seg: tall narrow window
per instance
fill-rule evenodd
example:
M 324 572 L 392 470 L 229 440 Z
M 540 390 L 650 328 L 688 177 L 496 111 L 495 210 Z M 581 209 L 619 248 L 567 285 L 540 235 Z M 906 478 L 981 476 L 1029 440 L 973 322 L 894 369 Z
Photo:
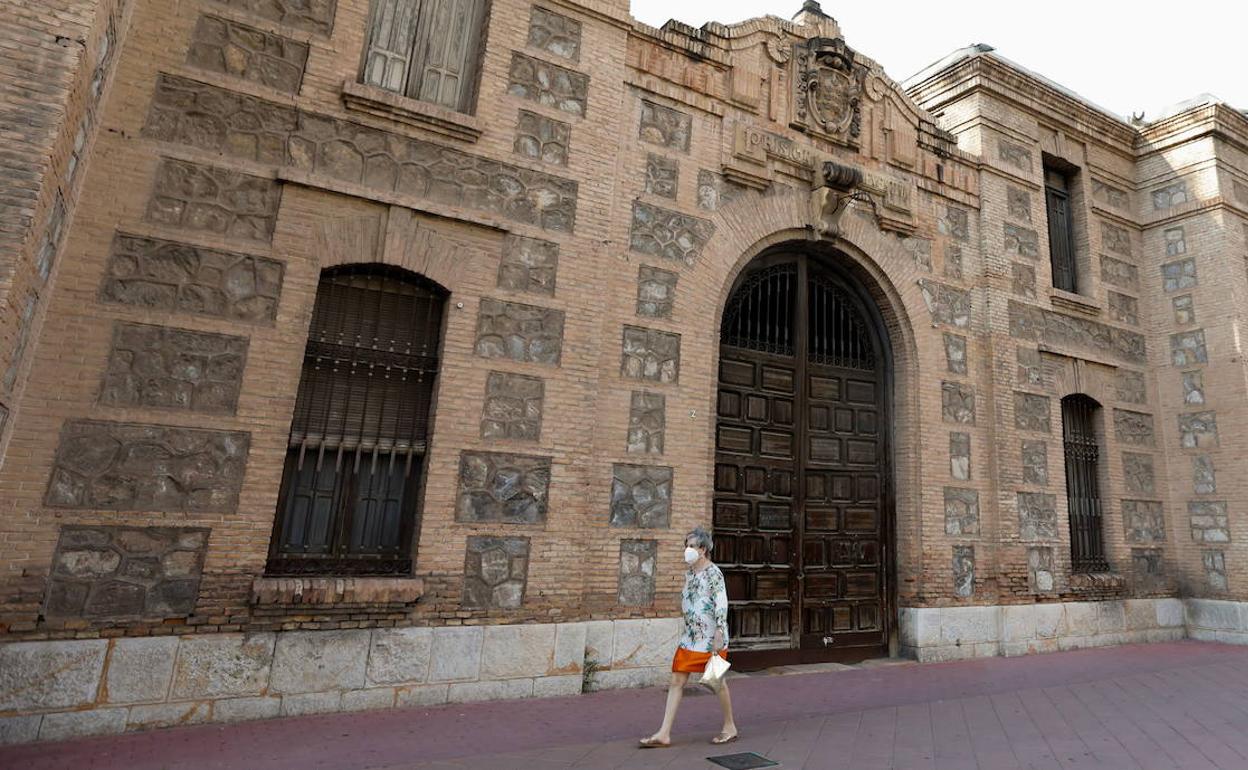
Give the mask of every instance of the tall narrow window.
M 1100 406 L 1086 395 L 1071 395 L 1062 399 L 1063 434 L 1073 571 L 1086 573 L 1109 571 L 1104 549 L 1102 512 L 1099 494 L 1099 451 L 1093 418 Z
M 462 112 L 471 112 L 473 104 L 480 58 L 480 46 L 486 19 L 486 0 L 374 0 L 362 76 L 363 82 Z
M 444 291 L 415 274 L 386 266 L 351 266 L 324 271 L 318 288 L 292 424 L 268 568 L 269 574 L 406 574 L 412 569 L 412 539 L 418 527 L 416 507 L 429 431 L 430 411 L 438 365 L 438 347 L 443 315 Z
M 1046 202 L 1053 284 L 1055 288 L 1074 293 L 1077 289 L 1076 255 L 1071 200 L 1070 178 L 1064 171 L 1045 165 Z

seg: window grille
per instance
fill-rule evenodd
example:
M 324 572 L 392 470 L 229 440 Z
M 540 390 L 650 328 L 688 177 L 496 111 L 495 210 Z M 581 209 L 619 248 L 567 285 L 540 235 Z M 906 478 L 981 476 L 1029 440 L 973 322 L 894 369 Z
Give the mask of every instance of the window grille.
M 1094 415 L 1099 407 L 1095 401 L 1083 395 L 1073 395 L 1062 398 L 1063 438 L 1071 539 L 1072 571 L 1085 573 L 1108 571 L 1109 566 L 1105 556 L 1103 533 L 1103 519 L 1099 490 L 1099 450 L 1094 425 Z

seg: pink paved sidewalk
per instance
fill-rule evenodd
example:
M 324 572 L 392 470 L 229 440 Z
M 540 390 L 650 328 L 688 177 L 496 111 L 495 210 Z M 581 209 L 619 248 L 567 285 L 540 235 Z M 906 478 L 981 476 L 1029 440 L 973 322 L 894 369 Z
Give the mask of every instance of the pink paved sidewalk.
M 740 678 L 731 685 L 743 740 L 724 748 L 706 745 L 718 726 L 718 704 L 713 697 L 687 697 L 677 724 L 675 749 L 640 752 L 633 741 L 656 728 L 664 696 L 661 689 L 606 692 L 568 698 L 503 702 L 282 719 L 223 726 L 199 726 L 59 743 L 0 748 L 0 768 L 125 768 L 132 770 L 191 768 L 410 770 L 429 768 L 714 768 L 704 757 L 734 751 L 758 751 L 792 768 L 973 768 L 977 770 L 1020 768 L 1179 768 L 1248 769 L 1248 648 L 1189 641 L 1098 649 L 1016 658 L 871 668 L 827 673 Z

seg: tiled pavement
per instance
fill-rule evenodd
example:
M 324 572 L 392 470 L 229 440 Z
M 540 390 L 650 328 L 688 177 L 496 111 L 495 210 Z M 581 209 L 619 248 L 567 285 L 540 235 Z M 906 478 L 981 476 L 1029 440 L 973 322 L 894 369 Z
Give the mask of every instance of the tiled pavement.
M 132 770 L 209 768 L 375 770 L 603 768 L 713 768 L 706 756 L 754 750 L 791 768 L 862 770 L 885 768 L 1005 770 L 1017 769 L 1190 768 L 1248 770 L 1248 648 L 1189 641 L 1097 649 L 1026 657 L 918 665 L 877 665 L 789 676 L 752 676 L 735 679 L 732 686 L 743 740 L 723 748 L 706 744 L 718 725 L 718 706 L 714 697 L 687 697 L 678 720 L 675 747 L 665 750 L 638 750 L 634 741 L 656 727 L 664 698 L 662 690 L 617 691 L 567 698 L 296 718 L 228 726 L 198 726 L 138 734 L 0 749 L 0 768 L 52 769 L 126 768 Z

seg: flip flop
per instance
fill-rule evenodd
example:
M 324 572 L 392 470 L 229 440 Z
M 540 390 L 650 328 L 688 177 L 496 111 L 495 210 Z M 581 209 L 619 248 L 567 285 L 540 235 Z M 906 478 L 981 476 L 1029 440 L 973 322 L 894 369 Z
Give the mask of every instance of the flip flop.
M 652 737 L 639 740 L 639 746 L 642 748 L 669 748 L 672 744 L 662 742 Z
M 736 741 L 740 734 L 735 734 L 731 736 L 726 736 L 722 733 L 711 739 L 710 743 L 717 745 L 727 744 Z

